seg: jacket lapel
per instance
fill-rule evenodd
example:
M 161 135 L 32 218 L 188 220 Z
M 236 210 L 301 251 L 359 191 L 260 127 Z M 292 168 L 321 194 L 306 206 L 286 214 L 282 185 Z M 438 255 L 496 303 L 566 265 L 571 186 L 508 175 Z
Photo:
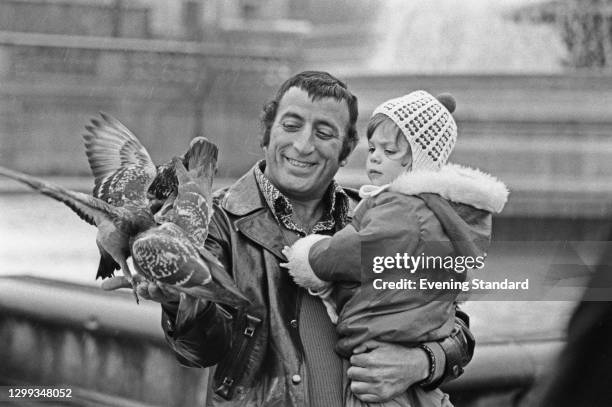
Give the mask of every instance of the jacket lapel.
M 282 252 L 283 247 L 293 243 L 286 240 L 285 235 L 268 207 L 257 185 L 253 169 L 251 169 L 227 190 L 221 202 L 221 207 L 229 213 L 238 217 L 234 222 L 234 227 L 245 235 L 250 240 L 268 250 L 277 257 L 282 260 L 286 260 Z
M 236 228 L 241 232 L 249 239 L 268 250 L 281 260 L 287 260 L 282 253 L 283 246 L 293 244 L 285 239 L 281 229 L 276 220 L 267 208 L 239 219 L 235 223 Z

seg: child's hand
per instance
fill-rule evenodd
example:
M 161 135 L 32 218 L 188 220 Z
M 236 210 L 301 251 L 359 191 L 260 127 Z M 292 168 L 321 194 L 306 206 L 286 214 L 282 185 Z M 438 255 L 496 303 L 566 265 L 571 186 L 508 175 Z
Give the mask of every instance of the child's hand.
M 297 284 L 301 287 L 315 291 L 319 291 L 329 286 L 330 283 L 320 280 L 315 274 L 310 265 L 308 260 L 309 250 L 313 241 L 316 241 L 318 235 L 310 235 L 310 236 L 300 239 L 291 247 L 285 246 L 282 251 L 288 261 L 284 263 L 280 263 L 280 266 L 288 269 L 289 273 Z
M 308 262 L 307 252 L 303 253 L 292 247 L 284 246 L 282 253 L 288 260 L 284 263 L 279 263 L 280 266 L 287 269 L 289 273 L 297 284 L 303 288 L 310 289 L 318 285 L 316 280 L 311 281 L 313 278 L 316 279 L 316 277 Z

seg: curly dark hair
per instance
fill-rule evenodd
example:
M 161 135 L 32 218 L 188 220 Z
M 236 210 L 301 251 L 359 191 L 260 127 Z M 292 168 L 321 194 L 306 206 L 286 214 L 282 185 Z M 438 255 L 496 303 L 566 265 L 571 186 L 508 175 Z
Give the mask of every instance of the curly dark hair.
M 279 103 L 286 92 L 292 87 L 296 87 L 307 92 L 310 98 L 314 101 L 324 98 L 333 98 L 338 101 L 346 101 L 349 113 L 349 122 L 346 131 L 347 135 L 343 141 L 339 159 L 341 161 L 345 159 L 351 152 L 358 142 L 358 136 L 356 128 L 356 124 L 358 116 L 358 105 L 357 98 L 348 89 L 344 83 L 327 72 L 317 71 L 305 71 L 295 75 L 284 82 L 279 89 L 275 98 L 264 106 L 261 118 L 262 135 L 260 142 L 261 147 L 268 146 L 270 139 L 270 133 L 272 125 L 275 119 Z

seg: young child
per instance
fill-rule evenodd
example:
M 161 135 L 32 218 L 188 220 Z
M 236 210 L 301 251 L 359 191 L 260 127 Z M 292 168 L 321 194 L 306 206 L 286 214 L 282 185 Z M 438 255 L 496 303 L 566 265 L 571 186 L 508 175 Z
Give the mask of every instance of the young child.
M 436 98 L 424 91 L 418 91 L 387 101 L 376 108 L 367 126 L 368 152 L 366 170 L 372 185 L 363 185 L 360 190 L 361 202 L 355 209 L 351 223 L 333 236 L 310 235 L 285 248 L 286 266 L 296 283 L 323 299 L 331 319 L 337 326 L 339 341 L 335 350 L 345 358 L 345 367 L 349 367 L 348 359 L 355 349 L 370 339 L 422 347 L 430 356 L 432 350 L 423 342 L 439 340 L 449 335 L 454 325 L 455 303 L 461 288 L 439 289 L 433 285 L 421 290 L 419 280 L 424 279 L 430 283 L 460 284 L 466 280 L 465 269 L 458 260 L 470 257 L 484 259 L 491 235 L 491 213 L 499 213 L 505 204 L 508 192 L 504 184 L 480 171 L 446 163 L 457 139 L 457 128 L 452 115 L 455 105 L 453 97 L 447 94 Z M 375 405 L 409 407 L 428 406 L 452 406 L 447 396 L 438 389 L 427 391 L 417 384 L 397 399 Z M 367 406 L 352 394 L 349 381 L 345 374 L 345 406 Z M 408 270 L 410 263 L 403 263 L 404 256 L 420 257 L 422 262 Z M 382 286 L 383 282 L 400 282 L 411 279 L 416 286 Z M 454 267 L 434 261 L 425 263 L 425 259 L 449 259 L 455 260 Z M 440 367 L 433 364 L 425 384 L 432 384 L 433 378 Z M 380 259 L 387 259 L 385 270 Z

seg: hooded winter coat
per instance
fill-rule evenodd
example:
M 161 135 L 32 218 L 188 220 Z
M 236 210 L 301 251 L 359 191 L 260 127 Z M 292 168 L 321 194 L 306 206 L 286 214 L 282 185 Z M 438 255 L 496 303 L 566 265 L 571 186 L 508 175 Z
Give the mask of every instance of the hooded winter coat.
M 355 210 L 352 223 L 332 237 L 318 238 L 308 237 L 302 240 L 314 242 L 294 245 L 303 253 L 294 253 L 298 257 L 307 255 L 309 264 L 317 278 L 329 282 L 338 282 L 332 297 L 338 313 L 337 330 L 340 336 L 337 351 L 347 357 L 351 355 L 353 348 L 369 339 L 403 343 L 416 343 L 440 339 L 449 335 L 453 328 L 455 301 L 461 290 L 461 283 L 466 281 L 467 268 L 482 267 L 491 238 L 492 214 L 502 211 L 509 193 L 503 183 L 480 171 L 451 164 L 438 171 L 417 171 L 404 173 L 391 183 L 382 187 L 366 186 L 361 191 L 365 198 Z M 292 270 L 292 275 L 301 286 L 309 279 Z M 400 283 L 400 289 L 382 285 L 389 282 Z M 422 262 L 415 268 L 412 259 Z
M 297 241 L 288 254 L 290 272 L 297 283 L 323 298 L 340 338 L 336 350 L 348 360 L 355 347 L 371 339 L 382 341 L 416 345 L 423 342 L 438 340 L 452 334 L 457 296 L 465 289 L 467 269 L 483 266 L 491 238 L 492 214 L 500 212 L 507 201 L 508 192 L 504 184 L 477 170 L 449 164 L 438 171 L 417 171 L 404 173 L 390 184 L 381 187 L 363 186 L 360 192 L 364 199 L 355 210 L 352 222 L 333 236 L 312 235 Z M 425 393 L 414 387 L 413 391 L 383 406 L 450 406 L 442 392 Z M 368 403 L 359 402 L 347 388 L 345 397 L 347 406 L 364 406 Z

